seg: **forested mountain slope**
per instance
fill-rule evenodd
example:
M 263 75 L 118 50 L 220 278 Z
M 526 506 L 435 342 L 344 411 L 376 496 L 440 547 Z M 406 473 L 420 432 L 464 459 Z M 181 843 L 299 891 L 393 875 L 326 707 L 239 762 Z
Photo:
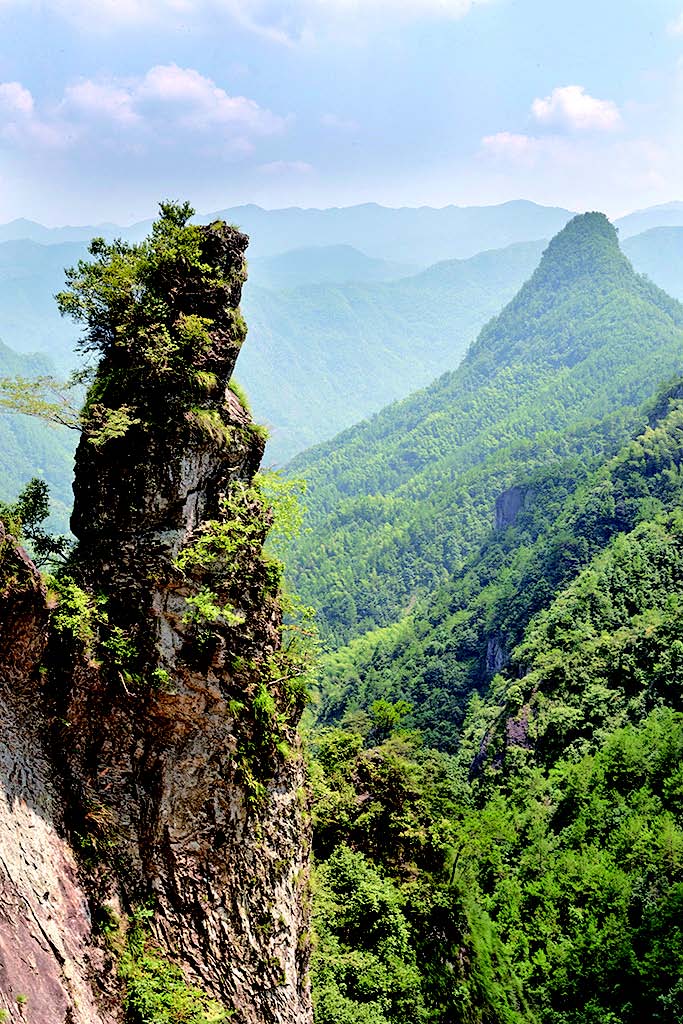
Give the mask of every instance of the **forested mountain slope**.
M 356 422 L 457 365 L 482 324 L 505 303 L 534 269 L 543 243 L 531 242 L 479 254 L 467 260 L 447 260 L 411 277 L 383 283 L 318 284 L 277 293 L 248 284 L 242 304 L 249 327 L 250 343 L 240 360 L 239 374 L 257 414 L 273 428 L 266 458 L 279 462 Z
M 72 501 L 71 480 L 73 469 L 73 457 L 77 436 L 74 432 L 61 427 L 51 427 L 37 420 L 0 411 L 0 500 L 13 499 L 32 476 L 42 476 L 50 486 L 60 527 L 65 527 Z M 18 376 L 33 377 L 54 373 L 54 367 L 44 355 L 21 355 L 0 342 L 0 378 Z
M 397 634 L 365 664 L 364 687 L 338 727 L 318 729 L 315 737 L 316 847 L 320 863 L 317 923 L 320 939 L 314 962 L 317 1024 L 330 1024 L 340 1018 L 378 1024 L 465 1021 L 481 1024 L 676 1024 L 683 1015 L 681 901 L 683 889 L 683 803 L 681 799 L 683 622 L 683 386 L 679 382 L 649 404 L 645 429 L 589 472 L 575 460 L 517 479 L 521 500 L 513 521 L 500 527 L 402 637 Z M 486 670 L 487 635 L 504 628 L 512 650 Z M 482 693 L 468 702 L 469 694 L 458 687 L 458 666 L 474 682 L 478 660 Z M 418 701 L 412 724 L 424 726 L 421 735 L 405 731 L 407 707 L 386 697 Z M 455 682 L 434 676 L 438 662 L 455 670 Z M 433 660 L 419 680 L 410 681 L 422 655 Z M 428 748 L 449 741 L 455 756 Z
M 422 391 L 295 460 L 290 472 L 308 478 L 309 533 L 300 538 L 289 559 L 296 583 L 303 595 L 320 609 L 327 632 L 339 641 L 395 621 L 416 597 L 445 580 L 481 542 L 493 523 L 496 497 L 524 473 L 572 455 L 610 454 L 638 420 L 635 408 L 652 390 L 653 384 L 679 371 L 683 357 L 683 307 L 644 278 L 637 276 L 619 248 L 615 230 L 602 214 L 576 216 L 550 243 L 537 270 L 504 311 L 484 328 L 459 368 Z

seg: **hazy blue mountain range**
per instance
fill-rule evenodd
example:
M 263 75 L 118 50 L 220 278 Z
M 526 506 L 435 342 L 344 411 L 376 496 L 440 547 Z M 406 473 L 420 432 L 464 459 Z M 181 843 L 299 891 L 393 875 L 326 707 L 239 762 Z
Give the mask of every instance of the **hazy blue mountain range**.
M 96 225 L 67 226 L 59 227 L 47 227 L 37 222 L 24 218 L 18 218 L 4 224 L 0 224 L 0 242 L 26 240 L 45 245 L 79 242 L 88 242 L 93 236 L 103 236 L 108 238 L 118 236 L 128 236 L 128 232 L 136 230 L 136 226 L 127 227 L 109 223 L 103 223 Z
M 659 286 L 676 298 L 683 300 L 683 226 L 679 227 L 657 227 L 626 239 L 623 243 L 623 249 L 638 271 L 645 274 Z
M 251 395 L 255 414 L 273 428 L 268 457 L 279 463 L 426 384 L 445 371 L 456 367 L 465 348 L 486 320 L 497 312 L 530 274 L 544 245 L 537 241 L 483 253 L 466 261 L 446 261 L 406 278 L 407 266 L 370 257 L 348 245 L 301 249 L 274 257 L 252 259 L 243 303 L 251 335 L 238 365 L 238 373 Z M 21 352 L 46 351 L 61 371 L 73 366 L 74 325 L 60 318 L 52 295 L 63 286 L 63 269 L 85 254 L 85 243 L 73 242 L 46 246 L 29 240 L 0 243 L 0 335 Z M 624 247 L 637 268 L 675 295 L 682 294 L 678 267 L 683 265 L 683 229 L 659 229 L 628 239 Z M 353 387 L 339 387 L 339 381 L 353 381 Z
M 476 332 L 514 293 L 536 265 L 543 243 L 529 242 L 482 254 L 467 260 L 445 261 L 407 279 L 339 284 L 330 281 L 277 292 L 260 287 L 258 262 L 244 291 L 243 307 L 250 335 L 238 362 L 237 374 L 249 394 L 256 416 L 273 428 L 267 458 L 280 463 L 434 379 L 445 370 L 457 365 Z M 63 286 L 63 269 L 85 253 L 79 242 L 45 247 L 26 241 L 0 244 L 0 331 L 22 352 L 45 348 L 61 369 L 74 365 L 73 346 L 78 334 L 72 323 L 60 318 L 52 295 Z M 344 253 L 345 267 L 387 266 L 352 250 Z M 327 274 L 338 264 L 337 251 L 322 250 Z
M 352 246 L 371 256 L 414 266 L 425 266 L 443 259 L 464 258 L 486 249 L 501 248 L 516 242 L 552 236 L 573 216 L 572 211 L 554 207 L 545 207 L 523 199 L 491 206 L 473 207 L 448 206 L 443 208 L 388 208 L 373 203 L 330 209 L 303 209 L 295 207 L 276 210 L 266 210 L 253 204 L 223 209 L 198 216 L 199 221 L 208 222 L 219 217 L 238 225 L 251 236 L 250 259 L 264 258 L 302 248 L 326 246 Z M 151 219 L 124 226 L 109 224 L 47 228 L 31 220 L 19 219 L 0 226 L 0 241 L 27 239 L 44 244 L 87 241 L 95 235 L 140 240 L 150 231 Z M 658 226 L 678 226 L 683 224 L 683 203 L 672 202 L 629 214 L 615 221 L 623 239 Z
M 38 351 L 46 353 L 60 371 L 68 371 L 73 365 L 73 349 L 77 334 L 73 323 L 60 317 L 54 298 L 55 293 L 64 287 L 64 268 L 70 266 L 86 253 L 86 243 L 64 243 L 48 245 L 26 240 L 4 242 L 0 244 L 0 336 L 15 350 L 25 353 Z
M 406 271 L 406 266 L 368 256 L 348 245 L 303 249 L 273 257 L 252 259 L 243 305 L 251 332 L 236 371 L 250 394 L 256 416 L 273 427 L 266 460 L 280 464 L 303 449 L 333 435 L 457 366 L 466 348 L 483 324 L 503 306 L 532 271 L 544 243 L 518 244 L 468 259 L 443 261 L 405 279 L 381 280 Z M 73 365 L 72 349 L 76 336 L 73 324 L 60 318 L 52 295 L 64 285 L 63 269 L 85 253 L 84 241 L 45 245 L 32 240 L 0 242 L 0 335 L 18 351 L 46 353 L 61 373 Z M 674 294 L 681 294 L 679 267 L 683 262 L 683 229 L 661 227 L 627 240 L 624 246 L 637 267 Z M 70 454 L 72 438 L 47 431 L 0 478 L 3 492 L 14 491 L 29 476 L 44 469 L 51 445 L 57 444 L 52 475 L 56 497 L 64 504 L 70 501 Z M 17 373 L 43 363 L 17 361 Z M 287 281 L 299 287 L 276 290 L 271 286 Z
M 487 207 L 404 208 L 394 209 L 371 203 L 357 206 L 319 210 L 292 208 L 268 210 L 252 205 L 229 208 L 198 216 L 198 221 L 207 222 L 219 218 L 235 224 L 250 235 L 249 259 L 268 257 L 304 247 L 350 245 L 371 256 L 414 266 L 424 266 L 444 259 L 468 257 L 486 249 L 501 248 L 520 241 L 548 237 L 556 232 L 572 215 L 569 211 L 520 200 Z M 110 239 L 116 235 L 136 242 L 146 236 L 152 223 L 149 219 L 126 227 L 107 225 L 47 229 L 40 225 L 21 220 L 0 227 L 0 240 L 24 238 L 42 243 L 82 241 L 98 234 Z
M 256 415 L 274 428 L 266 457 L 278 463 L 428 383 L 445 370 L 457 366 L 478 329 L 509 299 L 532 271 L 542 250 L 542 243 L 525 243 L 502 250 L 482 253 L 470 259 L 446 261 L 412 277 L 392 282 L 312 285 L 281 293 L 248 286 L 244 291 L 243 308 L 250 334 L 237 364 L 237 375 L 248 391 Z
M 372 256 L 410 264 L 425 265 L 450 258 L 466 258 L 484 250 L 505 247 L 513 243 L 547 237 L 555 233 L 573 215 L 568 210 L 545 207 L 522 200 L 489 207 L 448 207 L 437 209 L 428 207 L 391 209 L 374 204 L 326 210 L 309 210 L 291 209 L 265 211 L 252 205 L 221 211 L 220 216 L 241 226 L 251 237 L 251 257 L 271 254 L 299 246 L 349 244 Z
M 415 265 L 396 263 L 392 261 L 371 257 L 350 245 L 337 245 L 304 247 L 273 256 L 249 260 L 249 281 L 270 290 L 287 290 L 304 285 L 332 282 L 337 283 L 360 282 L 367 283 L 392 280 L 413 275 L 423 268 Z
M 621 237 L 626 238 L 657 227 L 668 226 L 683 226 L 683 202 L 675 201 L 632 212 L 614 222 L 619 229 Z

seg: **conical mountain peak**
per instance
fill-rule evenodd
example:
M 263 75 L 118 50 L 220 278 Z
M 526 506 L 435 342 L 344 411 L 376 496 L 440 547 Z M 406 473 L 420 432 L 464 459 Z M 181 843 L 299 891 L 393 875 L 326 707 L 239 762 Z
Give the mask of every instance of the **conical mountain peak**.
M 617 231 L 603 213 L 591 212 L 576 216 L 550 241 L 536 270 L 512 301 L 482 331 L 466 357 L 464 365 L 473 367 L 484 357 L 481 369 L 485 376 L 490 370 L 490 358 L 500 365 L 522 361 L 528 364 L 543 362 L 575 364 L 604 343 L 603 331 L 595 329 L 608 308 L 613 309 L 609 319 L 626 320 L 644 301 L 652 313 L 664 309 L 680 323 L 681 307 L 636 273 L 619 246 Z
M 532 280 L 537 285 L 568 286 L 587 276 L 619 276 L 633 272 L 628 260 L 620 250 L 617 231 L 604 214 L 597 212 L 589 212 L 575 217 L 552 239 L 544 253 L 540 264 Z

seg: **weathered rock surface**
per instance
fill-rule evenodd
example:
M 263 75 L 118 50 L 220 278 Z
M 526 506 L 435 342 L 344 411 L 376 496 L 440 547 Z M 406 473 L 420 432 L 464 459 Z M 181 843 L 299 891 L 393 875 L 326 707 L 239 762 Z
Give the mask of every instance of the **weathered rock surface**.
M 115 1019 L 98 1002 L 94 977 L 105 969 L 102 954 L 92 943 L 88 902 L 62 822 L 63 800 L 44 744 L 50 728 L 42 707 L 40 667 L 46 645 L 48 613 L 41 579 L 25 552 L 8 537 L 0 523 L 0 1006 L 14 1019 L 28 1019 L 34 1024 L 107 1024 Z
M 13 773 L 0 821 L 31 832 L 36 842 L 17 841 L 12 861 L 26 860 L 26 871 L 8 894 L 10 915 L 0 929 L 0 947 L 23 944 L 27 929 L 36 935 L 27 960 L 56 992 L 52 1017 L 31 1015 L 31 1021 L 109 1024 L 97 998 L 114 1006 L 120 984 L 90 942 L 90 918 L 85 894 L 79 887 L 74 859 L 62 836 L 62 816 L 97 855 L 86 885 L 93 914 L 109 905 L 125 916 L 139 906 L 154 907 L 149 927 L 164 954 L 181 967 L 188 980 L 234 1013 L 234 1024 L 306 1024 L 312 1017 L 308 977 L 308 867 L 310 848 L 305 773 L 296 730 L 300 710 L 283 660 L 278 575 L 262 550 L 270 519 L 252 485 L 265 443 L 238 399 L 226 388 L 245 332 L 238 314 L 246 237 L 222 224 L 202 229 L 207 260 L 220 261 L 232 286 L 219 295 L 202 292 L 202 280 L 168 279 L 175 314 L 211 318 L 211 346 L 196 348 L 196 367 L 216 381 L 200 411 L 183 407 L 174 394 L 143 413 L 124 435 L 96 447 L 84 436 L 77 452 L 73 530 L 80 541 L 69 572 L 93 601 L 93 638 L 81 642 L 54 632 L 44 655 L 46 615 L 39 583 L 33 575 L 36 637 L 29 642 L 31 665 L 22 663 L 23 694 L 32 707 L 23 709 L 16 729 L 33 724 L 20 744 L 7 715 L 3 728 L 8 772 Z M 209 565 L 179 566 L 177 558 L 214 524 L 226 527 L 235 519 L 235 551 Z M 16 593 L 0 610 L 0 653 L 10 662 L 18 653 L 10 632 L 23 613 Z M 199 623 L 191 602 L 208 589 L 226 613 Z M 43 656 L 48 663 L 45 703 L 52 717 L 49 727 L 42 708 L 43 688 L 35 668 Z M 23 894 L 45 886 L 23 915 L 17 912 Z M 7 1004 L 20 981 L 0 985 Z M 17 818 L 13 803 L 23 785 L 25 803 Z M 102 381 L 116 378 L 106 360 L 99 370 Z M 22 991 L 38 1002 L 27 977 Z M 23 782 L 21 764 L 31 760 Z M 50 732 L 50 750 L 40 741 Z
M 500 494 L 496 500 L 495 511 L 495 527 L 497 530 L 504 529 L 514 524 L 517 517 L 524 506 L 527 495 L 527 489 L 519 486 L 512 486 Z

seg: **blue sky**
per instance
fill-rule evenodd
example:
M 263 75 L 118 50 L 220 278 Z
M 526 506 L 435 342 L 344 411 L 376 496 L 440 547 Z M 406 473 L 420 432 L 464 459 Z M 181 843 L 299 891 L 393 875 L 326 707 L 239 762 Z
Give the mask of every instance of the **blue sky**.
M 189 198 L 202 212 L 239 204 L 327 206 L 373 201 L 391 205 L 489 204 L 520 197 L 576 209 L 599 208 L 614 216 L 636 208 L 683 197 L 683 0 L 341 0 L 17 0 L 0 0 L 0 221 L 23 215 L 51 224 L 112 220 L 126 222 L 150 215 L 161 197 Z

